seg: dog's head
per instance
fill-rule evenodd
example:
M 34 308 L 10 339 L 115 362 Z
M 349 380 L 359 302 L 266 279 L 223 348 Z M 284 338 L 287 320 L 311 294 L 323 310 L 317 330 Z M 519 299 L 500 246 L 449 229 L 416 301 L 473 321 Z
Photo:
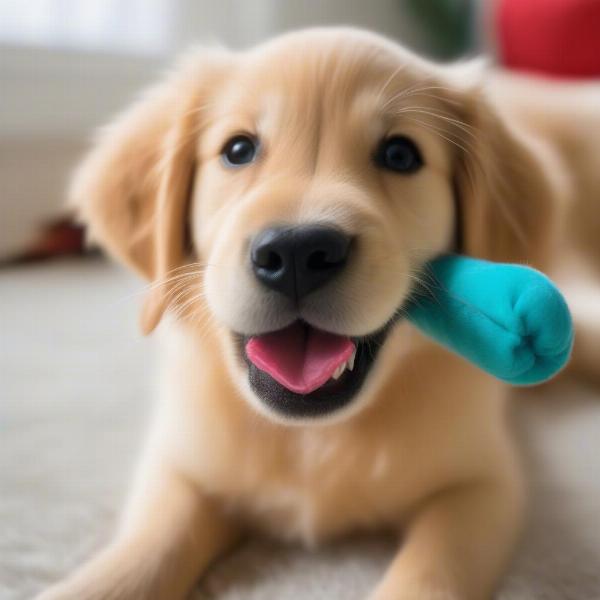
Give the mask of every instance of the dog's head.
M 107 129 L 74 181 L 74 197 L 97 238 L 118 257 L 154 283 L 143 316 L 144 329 L 151 331 L 167 308 L 191 325 L 207 319 L 223 333 L 234 360 L 228 366 L 251 402 L 278 420 L 322 417 L 354 405 L 392 325 L 423 274 L 424 263 L 438 253 L 455 250 L 490 259 L 537 261 L 548 220 L 544 207 L 548 193 L 539 165 L 524 141 L 459 71 L 431 65 L 379 36 L 347 29 L 322 29 L 289 34 L 243 54 L 204 50 L 186 58 L 174 73 Z

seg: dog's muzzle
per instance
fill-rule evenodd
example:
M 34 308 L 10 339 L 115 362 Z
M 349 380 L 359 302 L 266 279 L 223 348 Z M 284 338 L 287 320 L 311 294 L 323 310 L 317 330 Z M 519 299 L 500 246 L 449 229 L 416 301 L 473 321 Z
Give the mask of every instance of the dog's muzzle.
M 257 397 L 273 411 L 289 418 L 319 417 L 333 412 L 347 405 L 359 391 L 389 330 L 389 325 L 368 338 L 355 338 L 325 331 L 299 318 L 294 322 L 281 329 L 250 336 L 237 335 L 238 349 L 248 368 L 250 386 Z M 271 227 L 257 234 L 250 247 L 250 257 L 253 273 L 260 285 L 284 297 L 286 302 L 299 307 L 304 297 L 321 289 L 342 273 L 349 263 L 352 251 L 352 237 L 333 227 L 317 224 L 292 227 Z

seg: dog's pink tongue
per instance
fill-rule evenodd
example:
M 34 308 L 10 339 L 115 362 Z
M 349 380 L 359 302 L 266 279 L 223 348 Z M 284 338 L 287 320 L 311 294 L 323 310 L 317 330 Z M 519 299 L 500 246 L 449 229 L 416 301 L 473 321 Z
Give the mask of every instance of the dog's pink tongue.
M 329 380 L 337 368 L 349 359 L 355 347 L 352 341 L 347 337 L 325 332 L 298 322 L 282 330 L 254 337 L 247 342 L 246 353 L 250 361 L 259 369 L 266 372 L 274 379 L 289 390 L 299 394 L 307 394 L 319 388 Z

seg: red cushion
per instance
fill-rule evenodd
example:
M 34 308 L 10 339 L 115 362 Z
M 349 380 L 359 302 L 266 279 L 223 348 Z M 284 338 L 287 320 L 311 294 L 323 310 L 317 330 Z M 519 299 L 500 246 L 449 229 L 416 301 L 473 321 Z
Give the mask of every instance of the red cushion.
M 509 68 L 570 77 L 600 77 L 600 0 L 498 0 L 495 19 L 497 42 L 500 61 Z

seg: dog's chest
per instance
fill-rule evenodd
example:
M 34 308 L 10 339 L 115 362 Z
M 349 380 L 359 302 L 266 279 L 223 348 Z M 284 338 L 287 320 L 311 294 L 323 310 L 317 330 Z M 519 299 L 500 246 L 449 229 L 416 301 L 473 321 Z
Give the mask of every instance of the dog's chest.
M 350 444 L 348 439 L 325 435 L 321 432 L 295 432 L 281 437 L 261 439 L 247 445 L 239 455 L 235 465 L 221 464 L 221 486 L 215 478 L 210 478 L 215 490 L 233 510 L 246 519 L 251 526 L 279 537 L 294 539 L 299 538 L 309 543 L 354 529 L 372 529 L 390 521 L 392 515 L 397 516 L 397 502 L 399 482 L 396 471 L 397 462 L 391 449 L 380 443 L 371 447 L 367 444 Z M 235 472 L 235 478 L 225 476 Z

